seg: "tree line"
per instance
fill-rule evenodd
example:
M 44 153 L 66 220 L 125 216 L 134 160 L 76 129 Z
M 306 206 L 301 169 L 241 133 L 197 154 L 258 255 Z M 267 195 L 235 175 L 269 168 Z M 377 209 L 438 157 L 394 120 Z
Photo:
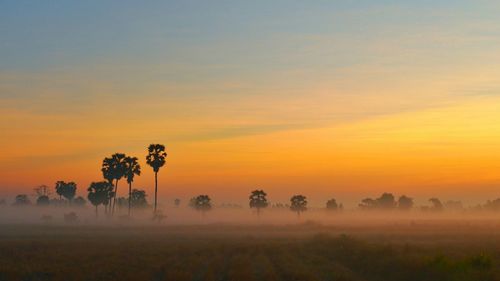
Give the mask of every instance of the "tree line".
M 103 180 L 92 182 L 87 189 L 87 199 L 95 208 L 96 216 L 98 216 L 98 207 L 102 205 L 107 216 L 114 216 L 117 204 L 119 208 L 127 207 L 129 217 L 133 208 L 143 208 L 148 206 L 145 190 L 133 188 L 133 183 L 136 177 L 141 175 L 141 168 L 137 157 L 128 156 L 123 153 L 114 153 L 109 157 L 105 157 L 102 162 L 101 169 Z M 55 192 L 59 198 L 50 198 L 52 191 L 48 186 L 42 185 L 34 189 L 38 206 L 59 205 L 84 206 L 87 201 L 81 196 L 76 197 L 77 184 L 73 182 L 57 181 L 54 187 Z M 414 206 L 414 199 L 402 194 L 398 199 L 391 193 L 383 193 L 379 198 L 365 198 L 359 203 L 358 207 L 363 210 L 411 210 Z M 154 192 L 153 215 L 161 216 L 158 207 L 158 174 L 166 162 L 167 155 L 164 144 L 152 144 L 147 147 L 146 162 L 153 170 L 155 186 Z M 287 208 L 299 215 L 308 209 L 307 197 L 300 194 L 291 196 L 289 205 L 278 203 L 273 205 L 274 208 Z M 249 207 L 255 210 L 259 217 L 262 210 L 268 207 L 267 193 L 262 190 L 253 190 L 249 197 Z M 440 211 L 446 208 L 458 210 L 465 209 L 460 201 L 448 201 L 443 204 L 438 198 L 429 198 L 430 206 L 420 207 L 424 211 Z M 212 201 L 208 195 L 198 195 L 190 200 L 188 205 L 195 210 L 199 211 L 203 214 L 212 209 Z M 500 210 L 500 198 L 495 200 L 487 202 L 484 206 L 478 205 L 474 209 Z M 334 197 L 326 201 L 326 210 L 337 211 L 343 210 L 343 205 L 337 202 Z M 20 206 L 30 205 L 31 203 L 27 194 L 18 194 L 13 205 Z M 119 184 L 123 178 L 128 185 L 128 197 L 117 197 Z M 175 206 L 180 206 L 180 199 L 174 199 Z M 0 200 L 0 205 L 6 204 L 5 200 Z

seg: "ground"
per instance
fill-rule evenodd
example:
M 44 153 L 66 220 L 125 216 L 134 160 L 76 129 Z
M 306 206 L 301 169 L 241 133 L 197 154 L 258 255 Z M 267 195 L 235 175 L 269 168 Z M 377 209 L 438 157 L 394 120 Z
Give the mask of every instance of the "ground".
M 215 224 L 192 226 L 117 226 L 9 225 L 0 226 L 0 280 L 232 280 L 236 281 L 255 280 L 364 280 L 397 281 L 500 280 L 500 224 L 491 221 L 483 222 L 438 223 L 416 222 L 364 226 L 358 225 L 322 225 L 311 222 L 295 225 L 219 225 Z

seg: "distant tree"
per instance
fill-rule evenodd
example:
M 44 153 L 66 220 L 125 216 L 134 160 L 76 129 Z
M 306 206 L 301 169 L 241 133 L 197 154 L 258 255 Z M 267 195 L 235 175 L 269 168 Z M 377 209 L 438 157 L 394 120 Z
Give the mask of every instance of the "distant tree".
M 112 205 L 111 206 L 111 212 L 113 215 L 115 207 L 117 191 L 118 187 L 118 183 L 121 178 L 124 177 L 125 169 L 124 159 L 126 158 L 126 155 L 122 153 L 114 153 L 111 157 L 103 159 L 101 171 L 103 175 L 104 179 L 108 180 L 111 183 L 115 182 Z
M 199 211 L 204 215 L 206 211 L 208 211 L 212 209 L 212 206 L 210 197 L 207 195 L 200 195 L 195 197 L 190 200 L 190 207 L 191 207 L 197 211 Z
M 67 201 L 63 199 L 56 198 L 52 198 L 49 200 L 50 202 L 49 204 L 52 206 L 66 206 Z
M 360 208 L 362 209 L 366 209 L 371 210 L 369 209 L 374 209 L 378 208 L 378 205 L 376 200 L 369 198 L 364 198 L 359 205 Z
M 48 196 L 44 195 L 42 195 L 38 197 L 36 202 L 37 206 L 48 206 L 50 204 L 50 200 Z
M 46 196 L 50 196 L 51 194 L 50 188 L 46 185 L 41 185 L 36 187 L 35 186 L 34 190 L 37 197 Z
M 410 210 L 413 206 L 414 204 L 413 199 L 404 195 L 403 195 L 399 197 L 398 202 L 398 209 L 403 210 Z
M 144 208 L 148 206 L 148 204 L 146 198 L 147 196 L 145 190 L 133 189 L 131 193 L 131 206 L 134 208 Z
M 302 211 L 303 212 L 307 210 L 307 199 L 305 196 L 301 195 L 295 195 L 291 197 L 290 202 L 290 209 L 295 212 L 296 212 L 299 217 Z
M 252 191 L 249 197 L 249 204 L 250 208 L 252 208 L 256 209 L 258 217 L 260 214 L 260 210 L 264 208 L 268 207 L 267 194 L 262 190 L 255 190 L 253 191 Z
M 147 164 L 152 167 L 155 174 L 155 191 L 154 208 L 154 212 L 158 211 L 157 210 L 157 200 L 158 180 L 158 176 L 157 176 L 160 169 L 160 168 L 164 166 L 166 162 L 167 153 L 165 151 L 165 146 L 160 144 L 151 144 L 148 148 L 148 154 L 146 157 Z
M 98 206 L 102 204 L 105 206 L 105 210 L 107 210 L 107 206 L 109 205 L 110 201 L 113 196 L 113 184 L 105 181 L 99 182 L 92 182 L 88 189 L 88 199 L 95 208 L 97 218 L 98 214 Z
M 490 211 L 500 211 L 500 198 L 496 198 L 498 199 L 490 200 L 489 200 L 484 204 L 483 209 Z
M 179 198 L 178 199 L 177 197 L 174 201 L 174 204 L 177 209 L 180 205 L 181 201 Z
M 439 199 L 437 198 L 432 198 L 428 200 L 432 203 L 432 206 L 430 208 L 431 211 L 442 211 L 443 209 L 443 205 Z
M 335 211 L 339 209 L 339 207 L 337 203 L 336 199 L 333 198 L 329 200 L 326 203 L 326 209 L 330 211 Z
M 128 209 L 128 197 L 117 197 L 116 200 L 116 204 L 118 209 Z M 126 218 L 122 216 L 121 218 L 124 219 Z
M 394 194 L 388 193 L 383 193 L 380 197 L 376 199 L 378 207 L 382 209 L 391 209 L 395 208 L 397 204 L 393 195 Z
M 27 195 L 25 194 L 20 194 L 16 196 L 15 199 L 14 205 L 17 206 L 23 206 L 30 205 L 31 203 Z
M 79 196 L 73 200 L 73 205 L 78 207 L 82 207 L 85 206 L 86 202 L 86 200 L 81 196 Z
M 56 192 L 61 198 L 61 196 L 66 199 L 71 203 L 76 194 L 77 185 L 73 182 L 70 182 L 58 181 L 55 186 Z
M 128 216 L 130 216 L 131 212 L 131 208 L 132 188 L 132 184 L 134 180 L 135 175 L 139 176 L 141 173 L 141 168 L 138 162 L 138 158 L 134 157 L 125 157 L 124 162 L 124 174 L 126 178 L 129 185 L 128 207 Z
M 375 199 L 367 198 L 363 199 L 359 206 L 362 209 L 378 209 L 385 210 L 394 209 L 397 205 L 397 204 L 393 195 L 394 194 L 388 193 L 383 193 L 379 198 Z

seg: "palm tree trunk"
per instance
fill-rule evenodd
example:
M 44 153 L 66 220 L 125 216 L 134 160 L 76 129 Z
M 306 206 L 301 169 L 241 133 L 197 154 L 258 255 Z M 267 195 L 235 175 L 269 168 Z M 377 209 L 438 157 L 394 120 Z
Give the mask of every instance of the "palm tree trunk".
M 98 218 L 98 205 L 95 206 L 96 218 Z
M 119 181 L 117 178 L 115 185 L 115 189 L 113 198 L 113 202 L 111 211 L 111 215 L 114 215 L 115 208 L 116 202 L 117 191 L 118 185 L 118 181 Z
M 131 194 L 132 186 L 132 182 L 129 182 L 129 191 L 128 206 L 128 215 L 130 218 L 131 212 Z
M 157 172 L 155 172 L 155 199 L 154 208 L 154 212 L 156 215 L 157 207 Z

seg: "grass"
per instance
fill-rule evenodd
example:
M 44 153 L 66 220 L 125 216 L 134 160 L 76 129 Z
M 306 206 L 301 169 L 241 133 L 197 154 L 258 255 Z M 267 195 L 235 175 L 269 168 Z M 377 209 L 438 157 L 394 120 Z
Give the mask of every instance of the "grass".
M 131 227 L 49 226 L 26 226 L 3 226 L 0 232 L 0 280 L 218 280 L 284 280 L 289 281 L 330 280 L 433 281 L 477 281 L 500 280 L 500 239 L 489 232 L 456 231 L 454 227 L 436 232 L 425 228 L 409 231 L 403 227 L 396 231 L 392 228 L 346 229 L 310 225 L 292 226 L 224 226 L 220 225 L 152 227 L 138 228 Z

